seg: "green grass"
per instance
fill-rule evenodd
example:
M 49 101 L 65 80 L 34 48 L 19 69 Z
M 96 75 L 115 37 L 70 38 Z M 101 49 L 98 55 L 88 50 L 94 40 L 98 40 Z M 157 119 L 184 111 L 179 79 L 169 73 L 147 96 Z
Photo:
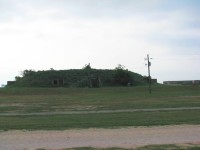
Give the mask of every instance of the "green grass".
M 159 112 L 145 112 L 123 113 L 119 113 L 97 114 L 93 114 L 63 115 L 41 116 L 14 116 L 0 117 L 1 122 L 0 126 L 0 130 L 24 130 L 22 129 L 31 130 L 62 130 L 74 128 L 115 128 L 133 126 L 149 126 L 166 125 L 177 124 L 175 125 L 184 124 L 200 124 L 200 110 L 192 110 L 190 111 L 173 111 L 167 112 L 163 111 Z
M 129 109 L 160 108 L 183 107 L 200 107 L 200 88 L 195 86 L 195 88 L 188 86 L 156 86 L 152 88 L 152 92 L 151 96 L 148 92 L 148 87 L 141 87 L 119 88 L 107 88 L 87 89 L 83 89 L 53 88 L 16 88 L 0 89 L 0 112 L 25 112 L 23 113 L 32 112 L 58 111 L 79 110 L 106 110 Z
M 151 96 L 148 92 L 148 87 L 142 86 L 137 87 L 126 87 L 104 88 L 89 89 L 87 88 L 4 88 L 0 89 L 0 130 L 7 130 L 16 129 L 20 130 L 24 129 L 31 130 L 62 130 L 72 128 L 89 128 L 93 127 L 100 128 L 114 128 L 130 126 L 145 126 L 181 124 L 200 124 L 200 110 L 169 111 L 145 112 L 135 112 L 92 114 L 82 114 L 60 115 L 46 115 L 39 116 L 35 115 L 23 116 L 19 116 L 15 115 L 11 116 L 1 116 L 1 114 L 8 113 L 29 113 L 67 111 L 77 111 L 82 110 L 86 111 L 91 110 L 108 110 L 131 109 L 160 108 L 192 107 L 200 107 L 200 87 L 184 86 L 153 86 Z

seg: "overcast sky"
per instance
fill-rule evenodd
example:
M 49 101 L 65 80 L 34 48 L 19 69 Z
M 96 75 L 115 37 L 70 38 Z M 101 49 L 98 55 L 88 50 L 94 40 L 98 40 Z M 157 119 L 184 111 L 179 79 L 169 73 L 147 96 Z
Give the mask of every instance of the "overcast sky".
M 14 80 L 15 76 L 20 75 L 20 71 L 27 69 L 40 70 L 46 70 L 53 68 L 57 70 L 70 69 L 80 69 L 86 64 L 90 63 L 92 68 L 103 69 L 113 69 L 119 64 L 123 65 L 128 69 L 143 75 L 148 75 L 144 59 L 148 53 L 152 58 L 151 74 L 153 78 L 157 78 L 159 82 L 170 80 L 200 80 L 200 0 L 0 0 L 0 50 L 1 54 L 0 73 L 0 85 L 5 84 L 9 80 Z

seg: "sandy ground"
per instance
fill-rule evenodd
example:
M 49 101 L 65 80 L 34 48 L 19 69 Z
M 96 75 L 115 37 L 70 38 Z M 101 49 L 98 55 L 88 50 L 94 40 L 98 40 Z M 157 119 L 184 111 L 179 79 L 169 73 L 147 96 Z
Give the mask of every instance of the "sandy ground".
M 57 149 L 77 147 L 99 147 L 103 148 L 108 147 L 115 147 L 132 148 L 140 146 L 155 144 L 172 144 L 195 143 L 200 143 L 200 125 L 180 125 L 178 126 L 170 126 L 148 127 L 138 127 L 136 128 L 132 127 L 128 128 L 112 129 L 79 129 L 60 131 L 14 131 L 0 132 L 0 150 L 34 150 L 40 148 L 53 149 Z

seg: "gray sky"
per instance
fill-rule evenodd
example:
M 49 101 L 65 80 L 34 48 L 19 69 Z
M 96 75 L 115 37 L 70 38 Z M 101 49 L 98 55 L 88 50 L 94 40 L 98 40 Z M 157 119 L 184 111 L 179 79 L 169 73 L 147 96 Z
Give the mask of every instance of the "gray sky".
M 200 0 L 0 0 L 0 49 L 1 53 L 0 74 L 0 85 L 5 84 L 9 80 L 14 80 L 15 76 L 20 75 L 20 71 L 27 69 L 40 70 L 46 70 L 53 68 L 57 70 L 70 69 L 80 69 L 86 64 L 90 63 L 92 68 L 103 69 L 112 69 L 121 64 L 131 71 L 139 73 L 143 75 L 147 75 L 147 69 L 144 59 L 148 53 L 153 58 L 152 61 L 151 73 L 153 78 L 157 78 L 159 82 L 170 80 L 179 80 L 200 79 L 200 71 L 199 67 L 200 61 Z

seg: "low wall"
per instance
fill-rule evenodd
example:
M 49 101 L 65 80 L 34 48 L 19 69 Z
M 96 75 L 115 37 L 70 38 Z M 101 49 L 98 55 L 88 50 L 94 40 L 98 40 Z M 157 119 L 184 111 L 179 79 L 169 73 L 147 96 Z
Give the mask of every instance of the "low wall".
M 200 80 L 186 80 L 184 81 L 164 81 L 163 84 L 172 85 L 199 85 L 200 84 Z

